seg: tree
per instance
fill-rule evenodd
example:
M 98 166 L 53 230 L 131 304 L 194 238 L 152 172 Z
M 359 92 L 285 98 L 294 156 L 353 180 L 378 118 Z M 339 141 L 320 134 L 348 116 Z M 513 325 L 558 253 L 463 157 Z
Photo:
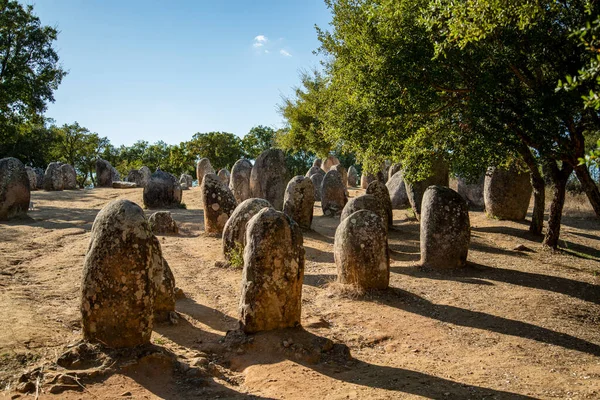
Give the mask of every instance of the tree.
M 199 158 L 208 158 L 215 169 L 218 170 L 222 168 L 226 168 L 230 169 L 237 160 L 243 157 L 244 153 L 242 146 L 242 142 L 239 137 L 231 133 L 221 132 L 210 132 L 208 133 L 198 133 L 194 134 L 192 139 L 188 143 L 188 151 Z
M 272 128 L 260 125 L 254 127 L 246 134 L 242 140 L 242 147 L 245 154 L 249 159 L 256 159 L 262 152 L 275 146 L 275 132 Z
M 53 92 L 61 82 L 66 73 L 59 64 L 59 58 L 52 45 L 57 38 L 58 32 L 55 28 L 42 25 L 38 17 L 33 14 L 33 5 L 24 6 L 14 0 L 0 0 L 0 142 L 5 141 L 10 133 L 8 126 L 28 121 L 42 122 L 41 115 L 45 111 L 47 103 L 54 101 Z

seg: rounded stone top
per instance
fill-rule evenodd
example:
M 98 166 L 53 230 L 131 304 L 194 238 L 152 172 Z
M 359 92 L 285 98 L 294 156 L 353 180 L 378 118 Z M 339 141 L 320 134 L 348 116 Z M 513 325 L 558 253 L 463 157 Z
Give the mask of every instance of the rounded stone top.
M 151 235 L 144 212 L 140 206 L 130 200 L 120 199 L 111 202 L 101 209 L 93 223 L 92 230 L 92 237 L 94 237 L 96 232 L 100 230 L 105 230 L 111 232 L 134 232 L 136 236 L 145 238 Z
M 386 225 L 381 217 L 375 212 L 370 210 L 362 209 L 353 213 L 343 220 L 338 227 L 338 230 L 344 231 L 346 229 L 352 231 L 360 237 L 364 234 L 365 236 L 372 232 L 380 230 L 383 235 L 387 235 Z

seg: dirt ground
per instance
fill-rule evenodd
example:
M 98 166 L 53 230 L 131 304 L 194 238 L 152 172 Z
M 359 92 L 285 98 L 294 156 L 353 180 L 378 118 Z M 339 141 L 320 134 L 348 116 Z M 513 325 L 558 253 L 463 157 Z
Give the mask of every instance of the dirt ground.
M 405 211 L 394 211 L 395 225 L 389 236 L 392 264 L 389 290 L 363 295 L 342 292 L 334 282 L 336 274 L 332 250 L 337 219 L 325 218 L 316 202 L 313 230 L 305 232 L 306 265 L 303 294 L 302 328 L 242 337 L 231 332 L 236 329 L 241 276 L 240 269 L 218 267 L 214 261 L 222 260 L 220 239 L 204 236 L 199 188 L 183 192 L 187 209 L 171 210 L 181 229 L 179 236 L 160 236 L 163 252 L 185 297 L 177 301 L 180 323 L 156 325 L 152 338 L 154 354 L 120 366 L 111 373 L 79 381 L 74 389 L 53 396 L 48 385 L 38 384 L 38 396 L 71 399 L 104 398 L 132 398 L 383 399 L 409 398 L 470 399 L 600 399 L 600 222 L 594 218 L 583 196 L 569 197 L 562 230 L 561 254 L 540 251 L 541 238 L 529 235 L 526 224 L 488 219 L 480 212 L 471 212 L 472 237 L 468 268 L 453 273 L 420 270 L 419 265 L 419 223 Z M 79 292 L 83 261 L 88 245 L 91 226 L 98 211 L 111 200 L 125 198 L 142 204 L 142 189 L 97 189 L 59 192 L 33 192 L 30 220 L 0 223 L 0 398 L 34 398 L 14 391 L 20 374 L 39 365 L 60 372 L 54 364 L 61 353 L 80 340 Z M 518 244 L 533 251 L 514 251 Z M 350 196 L 360 195 L 360 190 L 350 190 Z

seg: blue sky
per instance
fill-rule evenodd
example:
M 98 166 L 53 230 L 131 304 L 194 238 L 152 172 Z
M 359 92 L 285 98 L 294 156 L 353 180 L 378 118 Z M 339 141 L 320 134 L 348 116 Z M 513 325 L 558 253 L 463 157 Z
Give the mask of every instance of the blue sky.
M 299 70 L 317 67 L 320 59 L 311 52 L 319 46 L 314 25 L 326 28 L 331 16 L 322 0 L 213 1 L 97 0 L 36 0 L 23 2 L 32 5 L 44 25 L 56 25 L 61 32 L 56 45 L 63 67 L 69 71 L 55 95 L 56 102 L 49 105 L 46 115 L 60 124 L 77 121 L 92 131 L 108 137 L 114 145 L 129 144 L 141 139 L 153 142 L 160 140 L 173 144 L 188 140 L 195 132 L 228 131 L 243 137 L 254 125 L 265 125 L 277 128 L 284 124 L 276 109 L 282 95 L 290 95 L 297 84 Z

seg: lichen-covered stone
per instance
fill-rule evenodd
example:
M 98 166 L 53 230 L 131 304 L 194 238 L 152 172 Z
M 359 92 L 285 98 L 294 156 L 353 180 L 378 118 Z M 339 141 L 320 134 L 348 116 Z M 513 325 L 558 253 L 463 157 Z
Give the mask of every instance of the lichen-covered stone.
M 420 226 L 421 264 L 426 267 L 439 269 L 458 268 L 465 266 L 470 242 L 470 223 L 467 203 L 458 193 L 448 187 L 435 185 L 428 188 L 423 195 Z
M 283 212 L 295 221 L 301 228 L 310 229 L 312 223 L 315 198 L 315 193 L 314 186 L 310 178 L 299 175 L 291 179 L 286 188 L 284 200 Z
M 210 160 L 206 158 L 203 158 L 198 161 L 196 169 L 198 184 L 198 186 L 201 186 L 203 179 L 206 174 L 214 174 L 216 173 L 210 162 Z
M 363 170 L 361 177 L 360 184 L 361 182 L 361 188 L 366 190 L 369 184 L 374 181 L 376 180 L 376 175 L 367 172 Z
M 258 198 L 250 198 L 240 203 L 236 208 L 226 223 L 223 232 L 223 255 L 226 261 L 230 263 L 233 256 L 232 252 L 239 251 L 243 251 L 246 241 L 246 229 L 248 221 L 261 210 L 264 208 L 271 208 L 271 204 L 267 200 Z
M 410 207 L 410 203 L 408 197 L 402 171 L 398 169 L 388 180 L 386 184 L 390 195 L 392 209 L 406 209 Z M 393 169 L 394 165 L 390 168 Z
M 229 186 L 230 180 L 230 174 L 228 170 L 223 168 L 224 169 L 219 170 L 217 175 L 226 186 Z
M 34 169 L 28 166 L 25 167 L 25 168 L 28 178 L 30 186 L 30 190 L 32 191 L 37 189 L 37 175 Z
M 394 175 L 398 172 L 401 171 L 401 165 L 400 163 L 396 163 L 389 166 L 388 171 L 388 177 L 386 183 L 388 183 L 393 176 Z
M 64 164 L 60 166 L 63 178 L 63 190 L 73 190 L 77 189 L 77 175 L 75 170 L 73 166 L 68 164 Z
M 369 210 L 359 210 L 344 219 L 337 228 L 334 241 L 334 258 L 337 270 L 338 282 L 345 284 L 355 285 L 366 290 L 373 289 L 384 289 L 388 287 L 389 283 L 390 267 L 386 225 L 379 215 Z
M 49 191 L 60 191 L 64 189 L 64 180 L 62 171 L 61 167 L 63 163 L 55 162 L 51 162 L 48 166 L 45 172 L 43 182 L 43 186 L 44 190 Z
M 137 187 L 143 187 L 142 184 L 142 175 L 140 171 L 138 170 L 131 170 L 128 174 L 126 178 L 126 181 L 131 183 L 135 183 Z
M 412 183 L 405 180 L 405 186 L 407 194 L 411 207 L 413 210 L 417 219 L 420 220 L 422 198 L 425 191 L 428 187 L 433 185 L 448 186 L 449 182 L 449 174 L 448 165 L 444 160 L 438 159 L 433 163 L 431 173 L 427 179 Z
M 138 185 L 138 187 L 145 187 L 148 183 L 149 182 L 152 175 L 151 169 L 146 166 L 142 166 L 138 171 L 140 172 L 141 176 L 141 184 Z
M 302 233 L 298 225 L 283 213 L 270 208 L 265 208 L 258 212 L 248 223 L 246 233 L 246 244 L 244 252 L 244 267 L 242 277 L 240 309 L 240 324 L 245 333 L 250 333 L 299 326 L 301 318 L 301 300 L 304 270 L 304 253 Z
M 30 202 L 30 187 L 29 178 L 25 167 L 21 161 L 12 157 L 0 159 L 0 220 L 6 220 L 14 218 L 26 216 Z
M 238 204 L 252 197 L 250 186 L 250 178 L 252 169 L 252 165 L 248 159 L 241 159 L 236 162 L 232 168 L 230 177 L 229 186 Z
M 182 191 L 179 182 L 172 174 L 159 170 L 152 174 L 150 179 L 145 187 L 144 186 L 143 197 L 144 205 L 148 208 L 166 208 L 177 207 L 181 203 L 182 195 Z
M 378 180 L 370 183 L 366 190 L 366 193 L 373 195 L 380 201 L 384 208 L 387 216 L 385 220 L 389 227 L 393 227 L 393 217 L 392 206 L 389 192 L 387 186 L 382 182 Z
M 220 179 L 216 174 L 206 174 L 204 177 L 201 187 L 201 193 L 204 212 L 204 225 L 205 233 L 211 235 L 221 235 L 227 221 L 232 214 L 236 207 L 237 203 L 230 189 Z
M 252 196 L 265 199 L 277 210 L 282 210 L 283 206 L 283 200 L 287 181 L 286 177 L 287 171 L 285 161 L 285 156 L 282 150 L 278 149 L 269 149 L 261 153 L 255 162 L 251 172 L 250 185 Z
M 33 169 L 36 175 L 36 188 L 39 189 L 43 189 L 44 179 L 45 170 L 41 168 L 37 167 L 33 168 Z
M 342 181 L 344 185 L 344 187 L 347 187 L 348 185 L 348 173 L 345 167 L 342 166 L 344 165 L 338 164 L 334 165 L 333 165 L 330 170 L 337 170 L 340 174 L 342 178 Z
M 470 208 L 482 209 L 484 206 L 484 190 L 485 174 L 482 174 L 477 181 L 469 181 L 464 178 L 460 177 L 457 178 L 457 191 L 467 202 Z
M 113 166 L 106 160 L 99 158 L 96 162 L 96 187 L 112 187 L 112 181 L 120 181 L 121 179 L 119 174 Z
M 169 211 L 157 211 L 151 215 L 148 219 L 148 223 L 150 228 L 154 234 L 178 234 L 179 229 L 175 221 L 173 220 L 172 215 Z
M 348 200 L 345 186 L 343 185 L 341 174 L 336 170 L 329 170 L 323 179 L 321 190 L 321 204 L 324 215 L 332 217 L 340 214 Z
M 348 186 L 351 187 L 356 187 L 358 183 L 359 179 L 358 177 L 358 173 L 355 167 L 354 166 L 350 166 L 348 170 Z
M 191 175 L 186 174 L 182 174 L 180 177 L 179 181 L 183 189 L 185 183 L 185 188 L 188 189 L 190 189 L 193 185 L 193 179 Z
M 362 210 L 367 210 L 372 211 L 379 215 L 383 221 L 387 221 L 387 213 L 384 206 L 379 199 L 375 196 L 371 194 L 366 194 L 350 199 L 343 209 L 340 218 L 340 222 L 341 222 L 357 211 Z M 387 232 L 387 223 L 385 226 Z
M 305 176 L 310 178 L 312 175 L 317 174 L 325 175 L 325 171 L 323 171 L 320 167 L 316 166 L 312 166 L 307 172 Z
M 159 274 L 160 278 L 156 289 L 156 293 L 154 301 L 154 321 L 168 321 L 170 313 L 175 311 L 175 304 L 176 300 L 175 295 L 175 278 L 167 261 L 163 257 Z M 154 241 L 154 246 L 160 248 L 160 244 L 155 236 Z
M 315 201 L 321 201 L 322 198 L 321 193 L 322 183 L 325 175 L 323 174 L 318 173 L 316 174 L 311 175 L 309 179 L 311 180 L 313 184 L 314 190 Z
M 322 164 L 322 168 L 325 172 L 326 173 L 335 165 L 340 164 L 340 162 L 338 158 L 332 155 L 330 155 L 324 160 Z
M 154 304 L 157 290 L 162 280 L 162 254 L 157 242 L 148 225 L 142 209 L 134 203 L 127 200 L 115 200 L 108 204 L 98 213 L 92 227 L 90 242 L 84 263 L 81 296 L 82 329 L 84 338 L 92 342 L 98 342 L 113 348 L 131 347 L 149 343 L 152 331 Z
M 530 181 L 530 174 L 525 172 L 521 172 L 514 166 L 508 169 L 492 167 L 488 169 L 485 179 L 484 188 L 484 198 L 486 213 L 491 217 L 503 220 L 510 220 L 519 221 L 525 219 L 529 205 L 532 192 L 532 187 Z

